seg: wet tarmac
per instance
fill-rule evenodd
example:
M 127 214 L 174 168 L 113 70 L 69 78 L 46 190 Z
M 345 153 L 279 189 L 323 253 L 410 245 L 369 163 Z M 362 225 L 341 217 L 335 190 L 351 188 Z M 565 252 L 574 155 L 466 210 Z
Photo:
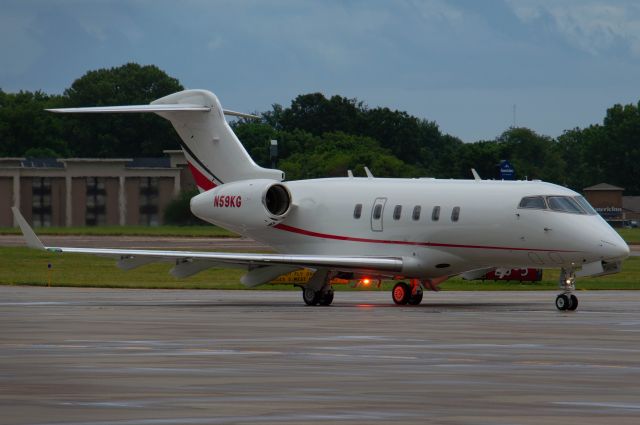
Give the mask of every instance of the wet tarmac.
M 305 307 L 297 291 L 236 291 L 130 290 L 14 287 L 0 287 L 0 423 L 5 424 L 258 424 L 325 424 L 416 423 L 461 424 L 640 424 L 640 291 L 579 292 L 580 308 L 574 313 L 555 311 L 553 292 L 445 292 L 425 294 L 425 304 L 415 307 L 394 307 L 387 292 L 338 292 L 332 307 Z

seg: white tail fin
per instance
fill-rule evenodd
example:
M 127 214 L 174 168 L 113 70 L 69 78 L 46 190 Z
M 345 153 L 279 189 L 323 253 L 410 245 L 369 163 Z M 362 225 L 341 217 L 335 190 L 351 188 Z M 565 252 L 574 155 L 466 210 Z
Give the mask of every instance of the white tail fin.
M 221 184 L 234 181 L 250 179 L 272 179 L 280 181 L 284 179 L 283 171 L 262 168 L 253 161 L 238 139 L 225 119 L 224 114 L 246 117 L 255 117 L 250 115 L 224 110 L 214 93 L 204 90 L 185 90 L 167 96 L 154 101 L 149 105 L 53 109 L 49 111 L 65 113 L 113 113 L 124 112 L 128 113 L 153 112 L 170 121 L 181 138 L 181 146 L 197 185 L 201 191 L 208 190 Z

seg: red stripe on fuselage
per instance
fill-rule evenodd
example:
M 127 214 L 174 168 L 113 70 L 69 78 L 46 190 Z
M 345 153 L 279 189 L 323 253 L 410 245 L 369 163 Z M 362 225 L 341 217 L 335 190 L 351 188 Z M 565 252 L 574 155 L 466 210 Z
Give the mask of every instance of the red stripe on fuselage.
M 418 242 L 391 240 L 375 239 L 362 238 L 320 233 L 299 228 L 287 225 L 281 223 L 273 227 L 285 231 L 312 237 L 353 242 L 369 243 L 416 246 L 431 247 L 461 248 L 466 249 L 477 249 L 500 250 L 520 251 L 541 252 L 565 252 L 569 253 L 577 251 L 550 249 L 541 249 L 513 247 L 475 245 L 452 244 L 429 242 Z
M 217 186 L 214 182 L 210 180 L 203 174 L 194 166 L 189 162 L 188 163 L 189 168 L 194 178 L 196 185 L 200 188 L 206 191 L 214 188 Z

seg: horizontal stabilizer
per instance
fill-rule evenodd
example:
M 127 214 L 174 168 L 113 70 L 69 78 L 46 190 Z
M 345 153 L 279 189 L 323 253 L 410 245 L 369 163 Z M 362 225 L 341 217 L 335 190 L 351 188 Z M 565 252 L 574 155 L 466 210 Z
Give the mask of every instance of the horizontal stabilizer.
M 195 104 L 150 104 L 148 105 L 110 106 L 90 107 L 64 108 L 46 109 L 47 111 L 57 113 L 147 113 L 170 112 L 207 112 L 211 111 L 211 107 Z M 242 118 L 259 119 L 261 118 L 258 116 L 225 109 L 223 114 Z
M 140 105 L 118 106 L 83 107 L 73 108 L 67 108 L 47 109 L 47 111 L 58 113 L 142 113 L 165 112 L 179 111 L 194 112 L 207 112 L 211 110 L 211 108 L 206 106 L 194 104 L 165 104 L 161 105 Z

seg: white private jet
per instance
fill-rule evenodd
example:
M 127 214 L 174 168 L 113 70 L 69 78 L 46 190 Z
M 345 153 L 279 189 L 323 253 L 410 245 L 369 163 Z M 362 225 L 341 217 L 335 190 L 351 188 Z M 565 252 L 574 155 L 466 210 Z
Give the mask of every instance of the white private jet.
M 367 177 L 329 178 L 286 182 L 282 171 L 259 167 L 250 157 L 226 121 L 224 115 L 250 116 L 223 109 L 215 94 L 202 90 L 186 90 L 159 99 L 148 105 L 52 109 L 59 113 L 155 113 L 170 121 L 181 138 L 181 145 L 201 194 L 191 199 L 191 211 L 199 218 L 271 246 L 279 254 L 265 254 L 55 247 L 44 247 L 16 208 L 14 213 L 29 246 L 50 251 L 92 254 L 115 257 L 120 268 L 131 269 L 155 261 L 168 261 L 175 264 L 170 273 L 177 277 L 186 277 L 212 267 L 242 267 L 248 270 L 240 281 L 249 287 L 264 284 L 284 274 L 303 268 L 311 268 L 315 272 L 303 288 L 303 301 L 309 305 L 330 305 L 334 296 L 331 281 L 332 277 L 392 279 L 399 280 L 391 292 L 395 304 L 420 304 L 425 288 L 435 289 L 449 277 L 460 275 L 471 280 L 488 272 L 519 268 L 560 268 L 560 293 L 554 302 L 559 310 L 575 310 L 579 304 L 574 291 L 576 277 L 600 275 L 619 272 L 623 260 L 629 256 L 629 247 L 578 193 L 563 187 L 538 181 L 497 181 L 475 180 L 403 179 L 375 178 L 367 171 Z

